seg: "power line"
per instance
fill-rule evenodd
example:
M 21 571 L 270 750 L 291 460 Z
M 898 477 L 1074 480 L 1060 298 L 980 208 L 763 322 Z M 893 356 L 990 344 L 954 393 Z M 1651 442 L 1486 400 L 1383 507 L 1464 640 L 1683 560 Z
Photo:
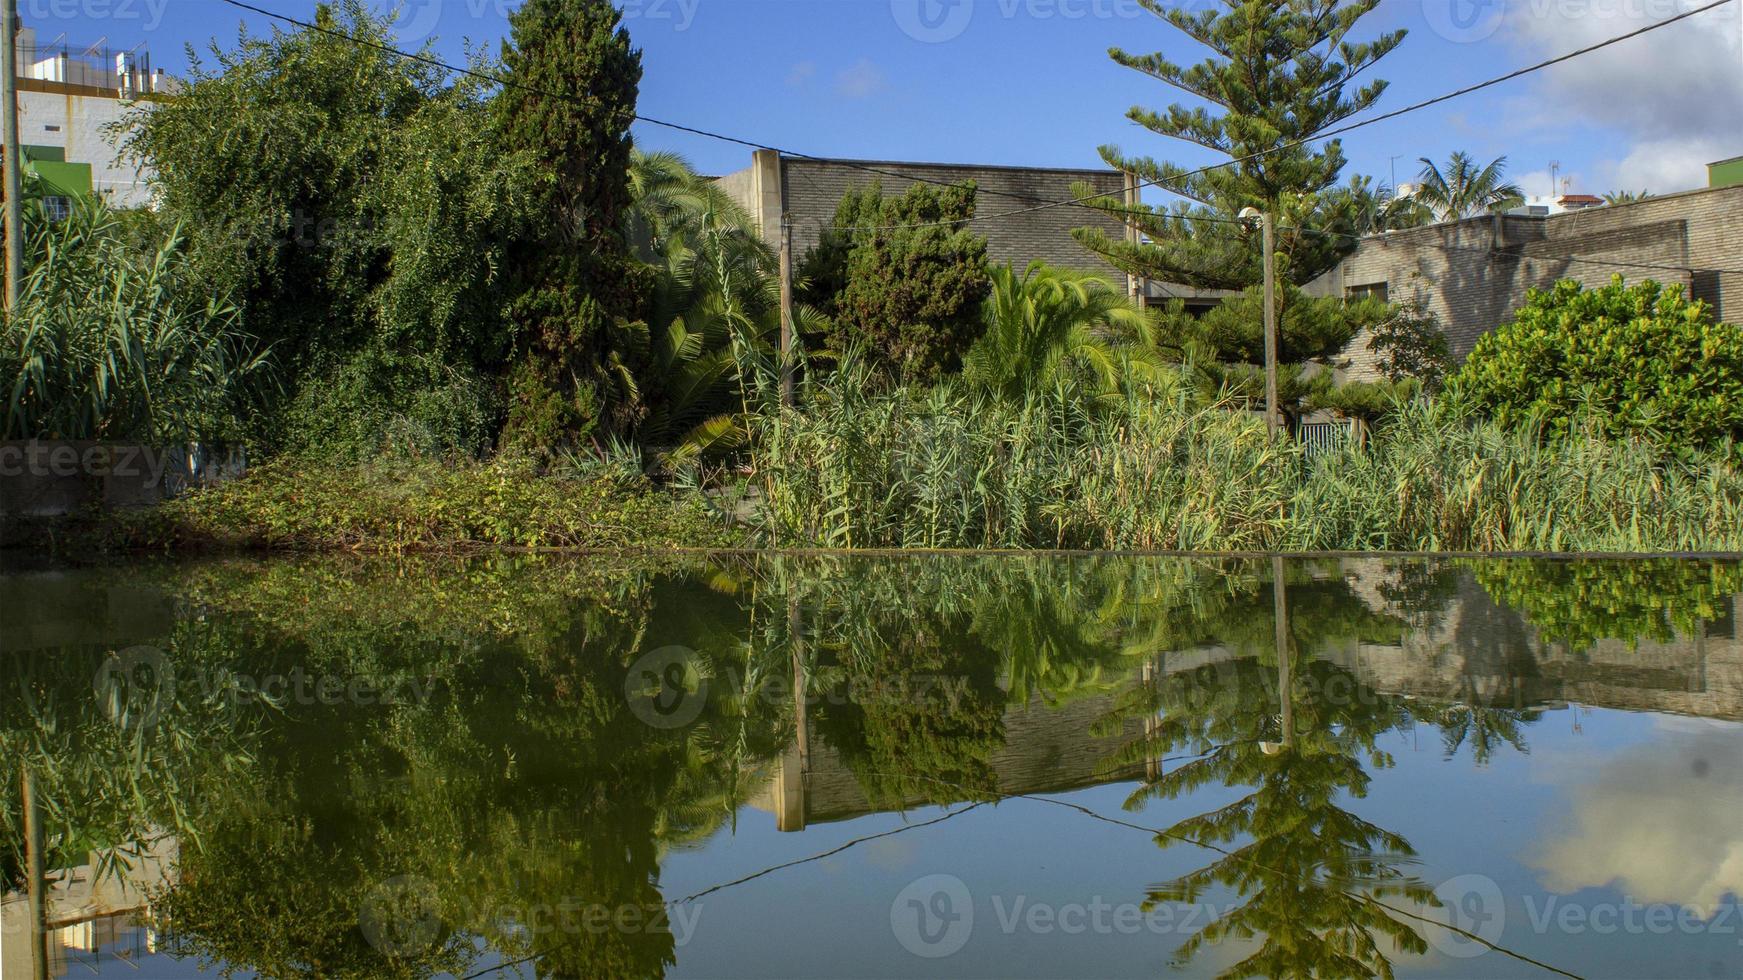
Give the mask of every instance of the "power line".
M 1708 4 L 1600 42 L 1423 101 L 1308 137 L 1168 178 L 1176 182 L 1327 139 L 1480 91 L 1545 69 L 1668 26 L 1725 5 L 1733 0 L 1714 0 Z M 263 8 L 245 0 L 222 0 L 230 6 L 387 54 L 506 88 L 514 88 L 557 99 L 596 103 L 596 99 L 551 91 L 399 48 Z M 830 164 L 906 181 L 952 187 L 961 185 L 916 174 L 881 169 L 861 162 L 823 157 L 635 113 L 633 119 L 655 126 L 820 163 Z M 1530 261 L 1553 261 L 1687 272 L 1691 268 L 1568 256 L 1525 256 L 1479 248 L 1435 244 L 1435 248 L 1508 256 Z M 1105 215 L 1109 209 L 1086 203 L 1087 199 L 1046 201 L 1031 207 L 979 216 L 967 220 L 992 221 L 1062 207 L 1078 207 Z M 860 231 L 886 231 L 962 225 L 968 222 L 961 219 L 855 228 Z M 1365 236 L 1312 229 L 1283 227 L 1278 230 L 1363 241 Z M 1183 220 L 1241 224 L 1238 220 L 1211 215 L 1163 215 Z M 1037 200 L 1024 195 L 990 189 L 986 193 L 1020 199 Z M 1162 187 L 1162 180 L 1140 181 L 1135 187 Z M 1703 271 L 1743 275 L 1743 270 L 1717 269 Z

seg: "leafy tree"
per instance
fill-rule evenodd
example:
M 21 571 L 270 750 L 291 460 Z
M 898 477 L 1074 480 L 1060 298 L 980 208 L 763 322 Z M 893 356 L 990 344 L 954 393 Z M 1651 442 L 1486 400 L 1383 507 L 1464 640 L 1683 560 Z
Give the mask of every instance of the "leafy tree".
M 1686 299 L 1681 288 L 1648 281 L 1628 287 L 1618 275 L 1606 286 L 1588 290 L 1572 279 L 1559 282 L 1551 290 L 1533 290 L 1513 319 L 1481 338 L 1448 389 L 1457 401 L 1508 426 L 1540 425 L 1552 436 L 1564 435 L 1584 419 L 1612 437 L 1646 436 L 1659 440 L 1667 451 L 1680 454 L 1719 450 L 1736 454 L 1743 445 L 1743 326 L 1717 322 L 1706 303 Z
M 1199 287 L 1241 289 L 1261 280 L 1261 260 L 1257 240 L 1232 220 L 1249 205 L 1276 215 L 1283 274 L 1300 285 L 1329 268 L 1350 248 L 1349 240 L 1322 232 L 1359 232 L 1365 182 L 1335 187 L 1346 160 L 1337 139 L 1315 146 L 1317 136 L 1376 103 L 1387 84 L 1379 79 L 1350 92 L 1349 83 L 1399 45 L 1404 31 L 1389 32 L 1367 43 L 1350 41 L 1350 34 L 1379 0 L 1289 0 L 1224 0 L 1222 8 L 1199 11 L 1171 7 L 1160 0 L 1140 0 L 1142 5 L 1215 54 L 1187 68 L 1158 53 L 1137 55 L 1116 47 L 1109 52 L 1115 62 L 1166 83 L 1212 106 L 1173 104 L 1164 112 L 1134 106 L 1126 116 L 1147 130 L 1225 155 L 1231 163 L 1211 169 L 1125 156 L 1116 146 L 1101 147 L 1104 161 L 1184 200 L 1162 208 L 1140 206 L 1134 211 L 1079 186 L 1077 194 L 1113 217 L 1136 225 L 1148 240 L 1137 244 L 1113 240 L 1100 229 L 1078 229 L 1076 239 L 1129 274 Z
M 510 16 L 511 40 L 504 43 L 502 61 L 516 84 L 504 87 L 494 100 L 495 121 L 504 148 L 538 177 L 534 209 L 539 219 L 508 251 L 517 279 L 505 312 L 517 336 L 504 441 L 544 449 L 630 429 L 640 410 L 633 378 L 638 360 L 634 331 L 628 328 L 647 276 L 639 274 L 625 240 L 632 124 L 642 67 L 618 12 L 607 0 L 529 0 Z
M 1336 366 L 1335 358 L 1364 327 L 1379 323 L 1388 316 L 1388 307 L 1378 300 L 1347 301 L 1330 297 L 1311 297 L 1284 283 L 1279 300 L 1282 314 L 1278 322 L 1279 400 L 1284 414 L 1297 417 L 1309 401 L 1328 392 L 1333 384 L 1329 368 Z M 1176 338 L 1177 356 L 1194 366 L 1199 378 L 1210 391 L 1228 392 L 1258 407 L 1264 402 L 1264 375 L 1263 288 L 1254 286 L 1196 319 L 1176 303 L 1165 315 L 1160 335 Z
M 1515 208 L 1524 202 L 1524 192 L 1519 186 L 1505 181 L 1506 157 L 1500 157 L 1481 167 L 1465 152 L 1452 153 L 1444 168 L 1428 158 L 1420 158 L 1425 167 L 1419 176 L 1422 187 L 1407 200 L 1424 209 L 1436 221 L 1452 221 Z
M 494 438 L 503 410 L 499 383 L 511 339 L 501 327 L 508 244 L 536 217 L 527 190 L 537 184 L 530 167 L 502 154 L 491 125 L 487 92 L 466 78 L 449 87 L 435 69 L 318 31 L 297 31 L 260 38 L 243 35 L 234 53 L 215 49 L 211 66 L 195 58 L 191 82 L 177 99 L 140 109 L 128 120 L 126 152 L 155 168 L 162 215 L 186 228 L 195 272 L 219 291 L 235 295 L 243 326 L 266 346 L 281 384 L 252 435 L 267 449 L 310 449 L 341 457 L 371 455 L 385 448 L 480 451 Z M 353 0 L 317 8 L 316 25 L 369 42 L 391 43 L 389 24 Z
M 1118 390 L 1128 379 L 1157 378 L 1160 364 L 1155 354 L 1152 319 L 1104 280 L 1089 275 L 1054 269 L 1035 261 L 1021 277 L 1008 264 L 991 270 L 991 293 L 983 305 L 984 332 L 964 358 L 964 376 L 971 386 L 1017 402 L 1042 387 L 1085 380 L 1097 394 Z M 1138 342 L 1120 343 L 1121 333 Z
M 1375 367 L 1389 382 L 1397 383 L 1412 379 L 1418 381 L 1427 393 L 1438 393 L 1450 368 L 1449 346 L 1434 314 L 1416 300 L 1393 306 L 1389 315 L 1369 328 L 1371 336 L 1368 346 L 1377 356 Z
M 808 283 L 805 294 L 833 323 L 828 340 L 837 351 L 863 347 L 867 362 L 888 378 L 903 383 L 927 384 L 959 369 L 962 356 L 981 333 L 980 305 L 989 288 L 985 240 L 965 227 L 975 211 L 975 185 L 971 182 L 951 188 L 916 183 L 900 196 L 885 198 L 878 183 L 850 191 L 839 205 L 830 228 L 801 265 L 801 276 Z
M 389 168 L 394 132 L 438 94 L 441 76 L 430 67 L 314 30 L 241 37 L 234 52 L 213 47 L 211 62 L 192 55 L 188 85 L 176 99 L 139 106 L 124 122 L 124 153 L 152 167 L 160 209 L 185 227 L 197 271 L 220 294 L 234 295 L 245 327 L 271 350 L 287 395 L 294 395 L 305 371 L 315 362 L 342 356 L 364 344 L 369 333 L 368 298 L 388 272 L 389 260 L 378 235 L 385 219 L 369 188 Z M 383 44 L 391 43 L 386 22 L 370 14 L 358 0 L 344 0 L 337 8 L 323 3 L 314 20 L 319 27 Z

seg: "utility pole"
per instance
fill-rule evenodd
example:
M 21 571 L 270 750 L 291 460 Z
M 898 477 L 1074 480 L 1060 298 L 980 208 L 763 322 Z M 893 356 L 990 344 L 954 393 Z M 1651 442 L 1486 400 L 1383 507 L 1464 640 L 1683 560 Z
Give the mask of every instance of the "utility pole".
M 42 812 L 34 777 L 28 763 L 21 763 L 21 805 L 24 839 L 28 926 L 26 932 L 30 945 L 30 958 L 33 980 L 49 980 L 46 922 L 44 852 L 44 829 L 41 822 Z M 6 6 L 11 7 L 13 0 L 5 0 Z
M 781 403 L 783 407 L 792 407 L 794 403 L 795 378 L 796 366 L 794 359 L 795 347 L 792 284 L 791 225 L 790 215 L 783 213 L 780 228 L 779 262 L 781 318 L 780 353 Z
M 0 62 L 0 113 L 3 117 L 5 187 L 4 191 L 5 277 L 4 311 L 10 316 L 17 304 L 23 272 L 22 176 L 22 150 L 19 140 L 17 97 L 17 51 L 18 21 L 16 0 L 0 0 L 0 33 L 4 38 L 4 51 Z
M 1273 210 L 1268 208 L 1262 216 L 1263 238 L 1265 363 L 1266 383 L 1266 415 L 1268 430 L 1274 437 L 1281 428 L 1277 370 L 1278 353 L 1275 256 L 1275 224 Z
M 1272 555 L 1275 647 L 1278 663 L 1280 709 L 1281 745 L 1292 748 L 1295 740 L 1292 693 L 1293 671 L 1285 577 L 1286 573 L 1285 561 L 1281 555 Z

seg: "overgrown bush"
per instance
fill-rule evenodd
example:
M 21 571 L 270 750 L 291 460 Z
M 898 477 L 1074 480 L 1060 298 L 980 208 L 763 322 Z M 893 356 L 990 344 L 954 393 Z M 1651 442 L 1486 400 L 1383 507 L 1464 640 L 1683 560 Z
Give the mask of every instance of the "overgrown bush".
M 1738 460 L 1743 438 L 1743 326 L 1717 322 L 1709 305 L 1686 299 L 1681 288 L 1649 281 L 1628 287 L 1618 275 L 1606 286 L 1588 290 L 1567 279 L 1548 291 L 1534 290 L 1512 320 L 1481 339 L 1449 387 L 1453 398 L 1512 430 L 1540 427 L 1547 437 L 1564 437 L 1577 427 L 1577 418 L 1589 418 L 1603 433 L 1616 438 L 1647 437 L 1667 452 L 1687 457 L 1720 449 Z
M 401 460 L 370 466 L 334 466 L 311 460 L 282 457 L 255 468 L 237 482 L 190 493 L 151 510 L 115 513 L 99 530 L 102 539 L 79 544 L 123 549 L 233 547 L 282 550 L 437 551 L 489 546 L 624 549 L 733 546 L 739 537 L 712 518 L 700 499 L 678 497 L 655 488 L 646 479 L 606 469 L 569 467 L 557 474 L 541 474 L 530 462 L 508 456 L 484 463 Z

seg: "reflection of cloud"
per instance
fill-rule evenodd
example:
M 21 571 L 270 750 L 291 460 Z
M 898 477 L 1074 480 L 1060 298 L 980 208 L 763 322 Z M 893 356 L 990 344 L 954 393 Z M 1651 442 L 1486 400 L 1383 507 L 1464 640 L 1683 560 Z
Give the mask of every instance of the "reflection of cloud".
M 1712 909 L 1730 895 L 1743 895 L 1743 805 L 1743 753 L 1738 752 L 1739 732 L 1729 725 L 1723 730 L 1707 730 L 1649 743 L 1621 755 L 1572 793 L 1572 814 L 1533 859 L 1546 888 L 1560 893 L 1613 884 L 1635 901 Z
M 838 92 L 850 98 L 866 98 L 882 88 L 884 81 L 884 74 L 870 59 L 863 58 L 854 64 L 840 71 L 836 76 L 836 87 Z

